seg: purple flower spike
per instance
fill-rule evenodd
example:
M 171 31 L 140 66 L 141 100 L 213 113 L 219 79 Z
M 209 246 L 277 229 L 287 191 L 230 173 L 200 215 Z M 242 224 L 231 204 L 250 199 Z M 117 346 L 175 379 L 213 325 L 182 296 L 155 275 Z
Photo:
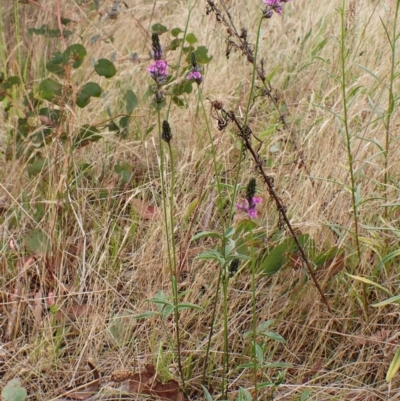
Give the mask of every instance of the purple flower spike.
M 270 18 L 272 16 L 271 12 L 272 10 L 276 12 L 279 15 L 283 14 L 282 13 L 282 3 L 286 3 L 290 1 L 291 0 L 263 0 L 263 1 L 266 5 L 270 7 L 270 10 L 267 10 L 265 15 L 266 15 L 267 18 Z
M 198 85 L 199 84 L 202 82 L 203 78 L 201 72 L 196 69 L 192 69 L 194 70 L 190 71 L 186 78 L 186 79 L 195 81 Z
M 151 76 L 156 82 L 157 84 L 161 85 L 165 83 L 166 82 L 167 74 L 167 69 L 168 65 L 167 61 L 163 60 L 155 60 L 155 62 L 149 67 L 147 69 Z
M 250 202 L 246 199 L 244 199 L 242 203 L 238 204 L 236 204 L 236 208 L 242 211 L 247 213 L 250 218 L 254 218 L 257 217 L 257 212 L 256 208 L 257 204 L 263 203 L 262 202 L 262 198 L 260 197 L 252 197 Z

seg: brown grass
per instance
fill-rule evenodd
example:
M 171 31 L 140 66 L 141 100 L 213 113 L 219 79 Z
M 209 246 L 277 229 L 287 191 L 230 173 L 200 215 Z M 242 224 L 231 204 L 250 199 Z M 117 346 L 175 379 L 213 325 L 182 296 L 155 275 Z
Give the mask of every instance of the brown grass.
M 67 208 L 56 197 L 64 172 L 51 165 L 48 172 L 29 178 L 24 160 L 1 158 L 1 193 L 5 206 L 1 216 L 1 281 L 0 326 L 5 336 L 0 347 L 0 386 L 19 376 L 31 400 L 55 400 L 68 388 L 93 380 L 86 362 L 91 357 L 103 377 L 103 386 L 113 386 L 109 377 L 117 369 L 139 370 L 152 362 L 165 379 L 179 379 L 176 360 L 173 321 L 154 318 L 135 320 L 134 316 L 157 308 L 147 301 L 161 291 L 171 294 L 166 241 L 162 219 L 141 219 L 129 202 L 138 197 L 153 206 L 161 204 L 156 128 L 146 135 L 145 131 L 157 122 L 144 95 L 150 80 L 146 71 L 150 47 L 149 26 L 156 22 L 184 29 L 188 9 L 185 1 L 157 1 L 152 20 L 153 1 L 126 1 L 117 20 L 102 18 L 83 5 L 68 18 L 79 21 L 73 29 L 81 36 L 91 58 L 115 57 L 118 73 L 112 80 L 98 79 L 108 93 L 107 102 L 95 98 L 87 108 L 77 110 L 71 124 L 98 123 L 106 118 L 106 105 L 115 113 L 123 112 L 122 93 L 131 87 L 140 99 L 126 140 L 106 132 L 102 141 L 78 150 L 74 156 L 75 175 L 83 162 L 92 165 L 92 180 L 85 178 L 75 185 L 74 199 Z M 281 130 L 267 137 L 262 134 L 278 117 L 267 99 L 257 99 L 248 119 L 254 133 L 263 137 L 262 155 L 273 164 L 268 171 L 296 229 L 311 235 L 320 250 L 337 245 L 346 250 L 345 270 L 328 281 L 323 288 L 334 312 L 329 315 L 311 281 L 296 291 L 285 292 L 303 272 L 287 267 L 271 278 L 258 277 L 257 304 L 259 322 L 274 318 L 273 330 L 286 338 L 286 344 L 268 342 L 271 360 L 293 364 L 276 393 L 274 400 L 300 400 L 301 394 L 308 389 L 312 400 L 396 400 L 399 396 L 397 376 L 389 385 L 384 378 L 396 348 L 399 310 L 396 305 L 368 309 L 368 318 L 363 311 L 360 284 L 348 278 L 344 271 L 373 279 L 396 294 L 399 282 L 396 259 L 376 272 L 380 259 L 398 246 L 398 210 L 384 218 L 382 204 L 383 159 L 373 141 L 384 143 L 384 129 L 371 108 L 368 96 L 385 112 L 387 91 L 358 64 L 366 67 L 386 82 L 390 72 L 390 50 L 381 22 L 393 17 L 395 2 L 387 0 L 348 3 L 349 19 L 348 91 L 359 84 L 363 88 L 350 105 L 348 122 L 357 136 L 352 143 L 357 178 L 363 198 L 376 198 L 359 207 L 362 260 L 355 270 L 352 214 L 346 149 L 332 113 L 342 114 L 341 86 L 329 74 L 340 75 L 338 38 L 340 34 L 340 20 L 334 9 L 342 4 L 337 0 L 322 0 L 314 4 L 304 0 L 295 0 L 285 5 L 283 15 L 264 22 L 260 49 L 267 71 L 279 67 L 272 83 L 288 106 L 287 117 L 292 132 Z M 185 236 L 189 227 L 188 208 L 192 201 L 201 201 L 200 214 L 192 232 L 221 228 L 216 208 L 209 209 L 215 198 L 211 151 L 203 115 L 196 115 L 196 90 L 187 99 L 189 108 L 172 108 L 169 121 L 173 130 L 176 174 L 176 236 L 178 249 L 186 246 Z M 55 28 L 54 1 L 42 0 L 42 7 L 20 3 L 16 23 L 13 0 L 1 1 L 0 57 L 7 75 L 20 75 L 26 83 L 14 93 L 16 103 L 44 77 L 44 62 L 60 45 L 58 40 L 26 33 L 28 28 L 48 24 Z M 184 300 L 204 307 L 204 312 L 185 311 L 181 314 L 182 356 L 192 398 L 198 397 L 207 338 L 218 271 L 216 265 L 197 261 L 194 257 L 213 242 L 206 241 L 198 245 L 190 244 L 183 282 Z M 225 59 L 225 28 L 205 13 L 205 1 L 196 1 L 188 30 L 196 35 L 199 44 L 207 46 L 214 60 L 206 67 L 202 94 L 239 113 L 245 110 L 251 79 L 251 68 L 239 52 Z M 251 292 L 249 267 L 244 267 L 231 282 L 229 290 L 230 399 L 236 398 L 238 387 L 253 388 L 252 375 L 234 367 L 251 360 L 250 344 L 242 335 L 251 328 Z M 212 131 L 222 171 L 234 168 L 239 154 L 233 129 L 219 132 L 214 123 Z M 226 1 L 238 27 L 246 26 L 253 42 L 261 2 Z M 208 373 L 218 396 L 222 366 L 222 311 L 220 307 L 212 343 Z M 395 110 L 389 164 L 392 183 L 388 192 L 390 203 L 399 202 L 400 155 L 396 133 L 400 120 Z M 23 238 L 37 226 L 49 234 L 53 253 L 36 255 L 34 262 L 24 266 L 25 257 L 33 256 L 24 249 Z M 261 220 L 268 236 L 276 229 L 277 214 L 265 191 Z M 9 133 L 23 109 L 14 107 L 8 119 L 0 116 L 0 137 L 3 153 L 9 141 Z M 136 182 L 124 186 L 114 171 L 115 164 L 130 163 Z M 368 301 L 372 304 L 388 298 L 384 292 L 368 286 Z M 50 314 L 46 306 L 50 290 L 64 316 Z M 241 183 L 253 175 L 254 164 L 246 157 L 242 171 Z M 304 154 L 307 169 L 298 167 L 292 140 Z M 273 380 L 278 369 L 270 368 L 259 372 L 263 381 Z M 75 10 L 79 2 L 68 0 L 62 1 L 62 10 Z M 126 59 L 131 52 L 137 52 L 141 62 L 134 63 Z M 111 190 L 104 201 L 99 201 L 99 190 Z M 168 52 L 169 63 L 177 62 L 177 52 Z M 89 42 L 94 35 L 114 40 Z M 46 212 L 38 222 L 35 215 L 42 206 Z M 112 1 L 100 1 L 101 10 L 112 5 Z M 318 52 L 312 53 L 323 39 L 327 44 Z M 57 151 L 49 147 L 47 154 L 52 161 Z M 273 144 L 281 146 L 276 154 L 268 151 Z M 68 43 L 80 42 L 79 36 L 73 35 Z M 169 41 L 168 34 L 160 36 L 163 44 Z M 332 225 L 339 226 L 340 236 L 332 230 Z M 225 174 L 230 183 L 235 171 Z M 309 41 L 301 42 L 311 29 Z M 40 290 L 41 301 L 33 301 Z M 49 281 L 49 269 L 56 278 Z M 85 73 L 75 77 L 85 81 Z M 398 79 L 394 84 L 398 94 Z

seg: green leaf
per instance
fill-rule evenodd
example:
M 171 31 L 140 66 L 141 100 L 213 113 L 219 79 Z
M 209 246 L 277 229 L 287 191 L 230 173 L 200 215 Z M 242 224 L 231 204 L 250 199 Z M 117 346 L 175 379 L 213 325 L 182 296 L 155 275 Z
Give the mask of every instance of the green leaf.
M 171 33 L 172 36 L 176 38 L 176 37 L 180 36 L 178 35 L 184 31 L 178 27 L 176 28 L 171 29 L 170 33 Z
M 386 381 L 389 382 L 391 381 L 398 371 L 400 367 L 400 348 L 398 348 L 392 361 L 387 372 L 386 377 Z
M 182 303 L 177 305 L 179 311 L 181 310 L 190 309 L 194 309 L 202 311 L 204 310 L 203 308 L 197 305 L 190 303 Z
M 317 266 L 321 266 L 328 261 L 332 260 L 334 257 L 338 256 L 340 252 L 343 252 L 337 247 L 333 247 L 328 250 L 324 251 L 319 254 L 314 258 L 313 263 Z
M 50 78 L 47 78 L 40 82 L 39 87 L 39 93 L 40 97 L 46 100 L 51 101 L 55 100 L 56 97 L 61 97 L 62 93 L 62 90 L 63 86 L 59 83 Z
M 152 26 L 152 32 L 157 34 L 160 35 L 168 31 L 167 27 L 159 23 L 157 23 Z
M 4 387 L 1 394 L 2 396 L 2 400 L 5 401 L 25 401 L 27 397 L 27 392 L 25 388 L 21 387 L 21 383 L 20 379 L 16 378 L 9 381 Z
M 374 304 L 373 304 L 370 306 L 376 307 L 380 307 L 395 303 L 399 303 L 400 299 L 400 295 L 396 295 L 396 296 L 391 297 L 381 302 Z
M 134 316 L 134 319 L 144 319 L 160 315 L 160 313 L 155 311 L 148 311 L 146 312 L 145 312 L 136 316 Z
M 172 100 L 174 103 L 175 104 L 179 107 L 184 107 L 185 105 L 185 104 L 184 100 L 179 97 L 175 96 L 174 97 L 173 95 Z
M 208 49 L 204 46 L 200 46 L 195 50 L 194 54 L 195 53 L 197 63 L 202 64 L 207 64 L 211 61 L 213 57 L 212 56 L 208 56 Z M 190 53 L 188 56 L 188 63 L 190 63 Z
M 396 250 L 391 252 L 382 259 L 376 268 L 376 269 L 380 269 L 380 268 L 385 266 L 388 262 L 397 257 L 400 255 L 400 249 L 398 249 Z
M 173 304 L 167 300 L 165 299 L 155 297 L 147 300 L 147 302 L 152 302 L 158 305 L 167 306 L 173 306 Z
M 197 42 L 197 38 L 196 37 L 193 33 L 189 33 L 185 38 L 185 39 L 188 43 L 192 45 Z
M 227 238 L 232 236 L 235 232 L 235 228 L 231 226 L 232 227 L 227 228 L 222 236 Z
M 122 161 L 118 164 L 114 166 L 114 171 L 121 177 L 122 181 L 124 184 L 128 184 L 131 180 L 132 176 L 132 166 L 128 163 L 124 161 Z
M 203 252 L 195 257 L 196 260 L 213 260 L 217 261 L 222 267 L 225 263 L 225 261 L 221 254 L 217 251 L 213 249 L 211 249 Z
M 7 82 L 10 86 L 10 87 L 14 85 L 19 85 L 21 83 L 21 79 L 17 76 L 12 76 L 8 78 L 5 82 Z
M 192 82 L 188 80 L 185 80 L 174 86 L 172 90 L 172 94 L 178 96 L 179 96 L 185 93 L 188 94 L 189 94 L 192 92 L 193 88 Z
M 37 175 L 41 173 L 43 169 L 46 165 L 46 159 L 38 158 L 36 158 L 32 163 L 28 164 L 27 169 L 27 170 L 29 177 L 32 177 Z
M 92 142 L 94 142 L 99 140 L 103 137 L 99 134 L 99 132 L 96 127 L 92 126 L 86 124 L 82 126 L 78 134 L 75 138 L 73 142 L 73 148 L 80 148 L 85 146 Z
M 102 90 L 100 86 L 96 83 L 92 82 L 89 82 L 84 85 L 81 88 L 77 97 L 77 99 L 76 103 L 78 107 L 83 108 L 89 104 L 91 96 L 92 97 L 100 97 Z
M 268 328 L 274 321 L 275 320 L 268 320 L 266 321 L 261 323 L 257 328 L 257 333 L 261 332 Z
M 263 363 L 264 358 L 264 354 L 263 350 L 260 346 L 259 344 L 255 344 L 255 354 L 259 365 L 262 365 Z
M 119 134 L 120 137 L 125 138 L 127 135 L 129 131 L 129 127 L 130 117 L 128 116 L 123 116 L 119 121 L 119 125 L 122 130 Z
M 380 289 L 388 294 L 388 295 L 393 296 L 393 294 L 388 290 L 382 286 L 375 282 L 366 278 L 359 276 L 352 275 L 348 273 L 346 273 L 346 275 L 358 281 L 363 282 L 363 283 L 372 285 Z
M 105 76 L 103 77 L 109 78 L 113 77 L 116 73 L 117 72 L 116 68 L 112 62 L 108 60 L 103 58 L 98 60 L 94 67 L 95 70 L 99 76 Z
M 205 237 L 211 237 L 220 239 L 223 237 L 217 232 L 209 231 L 205 231 L 194 235 L 191 239 L 190 241 L 194 241 Z
M 262 332 L 260 334 L 273 340 L 284 344 L 286 342 L 284 338 L 280 335 L 274 332 Z
M 261 264 L 259 268 L 265 275 L 272 275 L 278 272 L 284 265 L 287 261 L 287 253 L 289 253 L 296 249 L 296 246 L 292 238 L 286 238 L 283 242 L 275 247 L 264 259 Z
M 253 399 L 252 395 L 251 394 L 247 389 L 240 387 L 239 391 L 238 400 L 239 401 L 252 401 Z
M 79 44 L 73 44 L 66 49 L 63 54 L 63 63 L 66 64 L 70 63 L 72 60 L 72 66 L 74 69 L 78 68 L 83 64 L 84 60 L 84 59 L 87 54 L 86 50 L 83 45 Z
M 177 38 L 172 40 L 169 46 L 171 50 L 175 50 L 180 47 L 180 44 L 181 46 L 183 40 L 179 38 Z
M 213 401 L 213 399 L 207 388 L 203 385 L 200 386 L 203 388 L 205 399 L 205 401 Z
M 133 91 L 129 89 L 130 90 L 127 90 L 125 97 L 126 104 L 126 108 L 127 114 L 131 114 L 133 110 L 137 107 L 138 103 L 138 101 L 137 97 Z
M 63 65 L 53 63 L 52 61 L 46 63 L 46 68 L 49 72 L 57 75 L 61 77 L 64 77 L 65 75 L 65 69 Z
M 40 228 L 36 228 L 31 231 L 24 237 L 23 241 L 26 247 L 30 251 L 40 256 L 44 256 L 50 252 L 51 248 L 50 240 L 48 236 Z

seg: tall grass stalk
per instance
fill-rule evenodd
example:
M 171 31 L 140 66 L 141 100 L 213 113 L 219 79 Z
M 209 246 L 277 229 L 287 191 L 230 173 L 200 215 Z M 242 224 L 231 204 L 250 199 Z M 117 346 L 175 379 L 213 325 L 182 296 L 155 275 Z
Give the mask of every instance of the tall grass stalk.
M 174 205 L 174 183 L 175 181 L 173 169 L 173 156 L 169 142 L 168 147 L 171 160 L 171 184 L 169 189 L 170 193 L 169 208 L 169 215 L 168 217 L 167 202 L 167 192 L 165 175 L 165 157 L 162 136 L 162 129 L 160 108 L 157 108 L 157 114 L 159 137 L 159 150 L 160 154 L 159 169 L 161 180 L 162 200 L 164 223 L 168 257 L 168 263 L 173 297 L 174 313 L 174 320 L 176 333 L 177 355 L 178 367 L 182 382 L 183 389 L 185 386 L 185 380 L 183 372 L 181 357 L 181 346 L 179 324 L 178 294 L 177 281 L 177 269 L 175 247 L 173 211 Z
M 354 167 L 354 159 L 352 151 L 352 136 L 350 131 L 348 114 L 347 91 L 347 72 L 346 61 L 350 52 L 346 47 L 346 8 L 346 0 L 342 0 L 342 8 L 338 10 L 340 14 L 341 22 L 340 45 L 340 57 L 341 79 L 340 81 L 343 107 L 342 129 L 343 127 L 346 150 L 348 161 L 348 166 L 350 177 L 350 188 L 354 227 L 354 234 L 358 263 L 357 261 L 357 266 L 359 266 L 361 262 L 361 250 L 359 236 L 359 227 L 358 208 L 356 194 L 357 189 L 356 185 Z M 363 307 L 366 318 L 368 316 L 368 309 L 366 284 L 362 283 L 363 293 Z
M 384 168 L 385 173 L 384 177 L 385 191 L 385 198 L 387 204 L 388 199 L 389 169 L 389 156 L 390 138 L 392 117 L 395 109 L 395 100 L 393 88 L 395 78 L 398 74 L 395 70 L 397 63 L 396 57 L 397 51 L 396 47 L 399 36 L 397 32 L 397 23 L 400 5 L 400 0 L 396 0 L 396 5 L 394 18 L 392 26 L 392 33 L 391 37 L 387 27 L 383 24 L 391 50 L 391 60 L 388 90 L 388 103 L 386 117 L 383 121 L 385 129 L 385 151 L 384 155 L 385 159 Z M 385 214 L 387 214 L 387 206 L 385 209 Z
M 252 340 L 253 342 L 252 346 L 253 350 L 254 378 L 254 399 L 258 401 L 258 375 L 257 377 L 258 370 L 257 347 L 257 299 L 256 295 L 257 291 L 256 280 L 256 268 L 254 248 L 254 241 L 253 228 L 250 231 L 250 242 L 251 274 L 251 282 L 252 296 Z

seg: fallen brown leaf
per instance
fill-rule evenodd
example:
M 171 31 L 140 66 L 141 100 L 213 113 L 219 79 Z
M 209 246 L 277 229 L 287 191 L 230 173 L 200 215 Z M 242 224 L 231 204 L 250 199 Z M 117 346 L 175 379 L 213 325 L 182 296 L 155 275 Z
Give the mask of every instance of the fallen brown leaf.
M 174 380 L 169 380 L 168 382 L 164 384 L 158 381 L 155 386 L 151 388 L 151 394 L 163 399 L 173 400 L 177 400 L 178 394 L 179 384 Z
M 92 313 L 94 308 L 90 305 L 83 305 L 75 304 L 77 305 L 72 305 L 58 311 L 55 316 L 56 320 L 60 321 L 66 318 L 73 321 L 83 316 L 88 315 Z
M 344 253 L 342 253 L 324 263 L 318 270 L 316 273 L 316 276 L 319 281 L 326 281 L 338 274 L 338 273 L 344 269 L 345 265 L 345 258 Z
M 129 381 L 129 391 L 138 394 L 144 394 L 159 398 L 160 399 L 176 401 L 183 401 L 183 399 L 179 392 L 179 384 L 174 380 L 170 380 L 164 384 L 162 383 L 155 377 L 156 373 L 155 366 L 148 364 L 143 371 L 136 373 L 132 373 L 125 369 L 116 371 L 112 373 L 111 380 L 118 382 Z
M 153 206 L 149 206 L 148 203 L 142 200 L 136 198 L 131 200 L 132 207 L 135 212 L 142 218 L 146 220 L 156 220 L 160 218 L 160 213 L 159 209 Z

